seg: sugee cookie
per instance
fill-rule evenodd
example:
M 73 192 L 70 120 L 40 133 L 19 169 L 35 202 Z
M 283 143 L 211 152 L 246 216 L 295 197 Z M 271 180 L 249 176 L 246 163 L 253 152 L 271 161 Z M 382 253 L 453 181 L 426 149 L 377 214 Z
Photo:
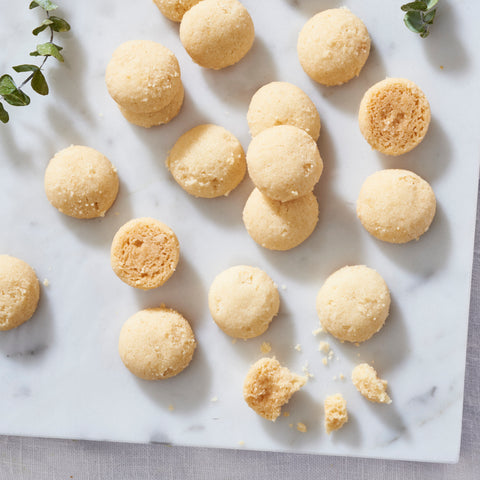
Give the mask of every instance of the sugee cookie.
M 346 8 L 337 8 L 323 11 L 310 18 L 300 32 L 297 44 L 297 52 L 302 68 L 314 81 L 327 86 L 340 85 L 359 75 L 369 55 L 371 41 L 367 29 L 361 20 Z
M 196 346 L 195 336 L 187 320 L 178 312 L 169 308 L 161 307 L 147 309 L 137 312 L 124 323 L 119 336 L 119 354 L 125 366 L 137 377 L 147 380 L 161 380 L 175 376 L 185 369 L 191 362 Z
M 7 255 L 0 255 L 0 331 L 10 330 L 19 326 L 24 323 L 32 317 L 37 307 L 40 293 L 39 283 L 36 275 L 33 269 L 25 262 L 17 258 Z
M 343 267 L 329 276 L 318 292 L 316 304 L 317 313 L 322 327 L 330 334 L 342 341 L 357 342 L 362 342 L 369 339 L 382 328 L 388 315 L 391 300 L 388 288 L 383 278 L 374 270 L 362 265 Z
M 317 109 L 312 101 L 305 92 L 295 85 L 287 82 L 271 82 L 260 88 L 253 96 L 250 102 L 247 115 L 247 119 L 251 135 L 254 137 L 268 128 L 279 125 L 291 125 L 300 128 L 306 132 L 316 141 L 319 136 L 321 125 L 319 114 Z
M 45 172 L 44 183 L 45 192 L 49 202 L 63 214 L 80 219 L 88 219 L 104 216 L 115 200 L 119 189 L 119 180 L 116 170 L 108 159 L 104 155 L 92 148 L 85 146 L 73 145 L 58 152 L 50 161 Z
M 255 34 L 253 22 L 246 8 L 237 0 L 204 0 L 198 3 L 185 13 L 180 25 L 180 39 L 185 49 L 195 63 L 203 67 L 218 70 L 232 65 L 238 62 L 248 53 L 254 41 Z
M 247 339 L 259 336 L 266 331 L 274 317 L 278 312 L 280 300 L 278 290 L 271 278 L 263 271 L 252 266 L 238 265 L 230 268 L 220 273 L 214 280 L 209 290 L 208 299 L 209 307 L 213 320 L 225 333 L 235 338 Z
M 377 172 L 368 177 L 363 184 L 357 200 L 357 215 L 365 229 L 377 239 L 391 243 L 402 244 L 418 238 L 428 230 L 434 218 L 436 209 L 436 198 L 431 186 L 423 179 L 411 171 L 399 169 L 386 169 Z
M 358 391 L 367 399 L 372 402 L 390 404 L 392 401 L 386 391 L 388 382 L 379 378 L 375 369 L 370 365 L 366 363 L 362 363 L 355 367 L 352 372 L 352 382 Z
M 175 99 L 181 88 L 181 77 L 180 68 L 176 57 L 172 51 L 157 42 L 145 40 L 132 40 L 121 44 L 114 52 L 106 68 L 105 79 L 108 91 L 117 104 L 125 110 L 134 113 L 144 113 L 157 112 L 168 106 Z
M 220 126 L 209 124 L 197 126 L 183 134 L 177 141 L 170 152 L 167 159 L 167 167 L 178 184 L 186 191 L 192 195 L 205 198 L 212 198 L 228 194 L 243 180 L 246 170 L 245 153 L 238 139 L 231 133 Z
M 164 16 L 171 20 L 176 22 L 180 22 L 187 11 L 201 0 L 153 0 L 156 5 Z
M 280 125 L 266 129 L 253 138 L 247 152 L 247 165 L 250 178 L 258 189 L 269 198 L 283 202 L 299 198 L 311 192 L 321 176 L 323 168 L 323 162 L 315 142 L 304 130 L 290 125 Z
M 271 199 L 261 193 L 258 189 L 254 189 L 247 200 L 243 212 L 243 220 L 248 233 L 256 243 L 267 249 L 284 251 L 294 248 L 306 240 L 313 232 L 318 221 L 318 202 L 312 192 L 295 200 L 284 202 Z
M 155 219 L 146 217 L 131 220 L 122 226 L 115 235 L 111 247 L 111 265 L 116 275 L 124 282 L 133 287 L 145 290 L 156 288 L 164 284 L 175 271 L 179 258 L 179 242 L 174 232 L 165 224 Z
M 430 107 L 427 98 L 420 88 L 412 81 L 401 78 L 388 78 L 377 83 L 367 90 L 362 99 L 359 110 L 359 125 L 361 133 L 373 149 L 385 154 L 396 156 L 409 152 L 421 142 L 427 133 L 431 117 Z
M 251 366 L 244 381 L 243 392 L 244 398 L 249 407 L 253 409 L 257 414 L 268 420 L 275 421 L 281 413 L 281 408 L 289 401 L 293 394 L 306 384 L 307 378 L 296 374 L 292 372 L 287 368 L 282 366 L 275 358 L 270 358 L 264 357 Z

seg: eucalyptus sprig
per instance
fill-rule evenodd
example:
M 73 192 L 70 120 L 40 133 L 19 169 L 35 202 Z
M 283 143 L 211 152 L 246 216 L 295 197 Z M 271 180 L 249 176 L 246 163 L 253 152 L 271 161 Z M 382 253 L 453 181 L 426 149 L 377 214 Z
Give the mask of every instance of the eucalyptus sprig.
M 406 12 L 404 18 L 404 23 L 412 32 L 420 34 L 421 38 L 426 38 L 429 34 L 429 28 L 433 23 L 437 9 L 438 0 L 418 0 L 403 5 L 401 9 Z
M 30 97 L 21 89 L 30 82 L 32 89 L 40 95 L 47 95 L 49 91 L 48 85 L 42 70 L 49 57 L 53 57 L 62 63 L 64 59 L 61 53 L 62 47 L 53 43 L 54 36 L 54 32 L 65 32 L 70 30 L 70 25 L 63 19 L 49 13 L 59 7 L 50 0 L 34 0 L 29 4 L 29 9 L 40 7 L 45 11 L 46 17 L 41 24 L 31 32 L 36 36 L 48 28 L 50 31 L 50 38 L 48 42 L 37 45 L 36 49 L 29 55 L 35 57 L 40 56 L 44 57 L 40 65 L 28 64 L 24 64 L 12 67 L 17 73 L 30 72 L 27 78 L 18 86 L 10 75 L 6 74 L 0 76 L 0 97 L 7 103 L 13 106 L 27 106 L 30 102 Z M 6 124 L 9 120 L 9 115 L 0 101 L 0 121 Z

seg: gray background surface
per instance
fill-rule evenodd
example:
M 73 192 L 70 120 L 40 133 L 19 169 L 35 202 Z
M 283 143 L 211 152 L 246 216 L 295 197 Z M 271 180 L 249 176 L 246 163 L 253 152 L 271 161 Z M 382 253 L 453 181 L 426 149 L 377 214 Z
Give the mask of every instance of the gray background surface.
M 443 479 L 472 480 L 479 478 L 480 466 L 480 357 L 480 247 L 479 210 L 477 210 L 477 223 L 472 280 L 468 345 L 467 350 L 462 443 L 459 464 L 452 465 L 303 455 L 174 447 L 159 445 L 137 445 L 112 443 L 13 437 L 6 436 L 0 437 L 0 480 L 87 479 L 118 480 L 125 479 L 220 479 L 260 479 L 265 480 L 325 478 L 336 479 L 408 479 L 435 480 Z

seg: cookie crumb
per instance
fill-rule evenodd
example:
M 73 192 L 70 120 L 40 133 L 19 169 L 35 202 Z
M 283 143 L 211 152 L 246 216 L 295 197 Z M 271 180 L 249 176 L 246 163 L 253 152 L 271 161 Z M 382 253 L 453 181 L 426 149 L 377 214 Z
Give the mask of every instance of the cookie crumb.
M 300 422 L 299 421 L 296 425 L 297 430 L 302 433 L 306 433 L 307 431 L 307 427 L 304 423 Z
M 443 70 L 444 68 L 444 66 L 442 65 L 440 65 L 440 69 Z
M 339 374 L 339 379 L 342 380 L 346 379 L 345 378 L 344 374 L 342 373 Z
M 272 349 L 271 344 L 268 342 L 263 342 L 260 347 L 261 353 L 265 354 L 270 352 Z
M 282 290 L 286 290 L 287 288 L 285 284 L 282 284 L 281 287 Z
M 302 348 L 300 344 L 296 344 L 298 345 L 295 345 L 294 349 L 299 352 L 303 351 L 302 350 Z
M 291 414 L 287 411 L 283 412 L 283 414 L 284 417 L 289 417 L 290 415 Z
M 319 343 L 318 350 L 324 353 L 328 353 L 330 350 L 330 346 L 328 342 L 322 341 Z
M 218 397 L 217 396 L 213 396 L 215 397 L 212 397 L 210 401 L 212 402 L 216 402 L 218 401 Z
M 319 334 L 323 332 L 323 328 L 321 326 L 320 328 L 313 330 L 312 333 L 313 336 L 317 336 Z
M 244 446 L 245 444 L 246 443 L 242 440 L 238 441 L 238 443 L 239 446 Z
M 332 377 L 332 380 L 336 381 L 337 380 L 337 376 L 336 375 Z
M 291 424 L 290 422 L 289 427 L 292 428 L 293 426 L 292 422 Z
M 324 366 L 328 365 L 328 361 L 327 357 L 323 357 L 322 361 L 323 365 L 326 365 Z
M 325 423 L 325 427 L 327 434 L 330 434 L 332 431 L 340 429 L 348 420 L 348 415 L 346 405 L 346 401 L 340 393 L 326 397 L 324 403 Z
M 50 284 L 48 279 L 46 277 L 43 281 L 43 285 L 46 287 L 48 287 Z
M 168 410 L 172 412 L 176 409 L 174 407 L 171 403 L 168 407 Z
M 308 360 L 302 368 L 302 370 L 304 374 L 307 378 L 314 378 L 314 376 L 309 370 L 309 365 Z

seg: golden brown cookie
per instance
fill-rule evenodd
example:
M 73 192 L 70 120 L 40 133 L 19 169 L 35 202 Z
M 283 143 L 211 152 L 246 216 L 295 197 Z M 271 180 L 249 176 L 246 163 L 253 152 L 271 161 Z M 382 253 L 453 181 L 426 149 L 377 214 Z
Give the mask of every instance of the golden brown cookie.
M 111 264 L 114 271 L 121 280 L 133 287 L 145 290 L 156 288 L 164 284 L 175 271 L 179 258 L 179 242 L 174 232 L 166 225 L 159 221 L 152 218 L 138 218 L 129 221 L 118 230 L 114 237 L 111 248 Z
M 246 170 L 245 153 L 238 139 L 223 127 L 210 124 L 205 124 L 196 127 L 186 132 L 179 138 L 170 152 L 167 159 L 167 166 L 177 183 L 186 191 L 192 195 L 205 198 L 212 198 L 229 194 L 243 180 Z
M 385 169 L 377 172 L 367 178 L 362 186 L 357 202 L 357 214 L 362 224 L 368 232 L 378 239 L 391 243 L 401 244 L 417 239 L 429 229 L 435 215 L 436 207 L 436 200 L 433 190 L 427 182 L 411 171 L 396 169 Z
M 124 109 L 130 112 L 143 113 L 157 112 L 171 103 L 179 92 L 181 85 L 180 68 L 176 57 L 172 51 L 157 42 L 142 40 L 133 40 L 121 44 L 114 52 L 110 61 L 107 66 L 105 77 L 107 88 L 113 99 Z
M 158 380 L 170 378 L 180 373 L 190 364 L 196 345 L 194 334 L 187 320 L 178 312 L 169 308 L 162 307 L 143 310 L 138 312 L 127 320 L 121 330 L 119 340 L 119 354 L 125 366 L 137 377 L 147 380 Z
M 384 279 L 374 270 L 362 265 L 343 267 L 329 276 L 319 291 L 316 303 L 317 313 L 323 328 L 332 335 L 342 341 L 361 342 L 367 340 L 382 328 L 389 313 L 390 301 L 390 294 Z
M 50 203 L 62 213 L 75 218 L 84 219 L 103 217 L 115 200 L 119 189 L 119 180 L 116 170 L 108 159 L 104 155 L 92 148 L 84 146 L 73 145 L 56 153 L 49 163 L 45 172 L 44 185 L 46 194 Z
M 156 5 L 165 17 L 171 20 L 176 22 L 180 22 L 185 14 L 189 9 L 201 0 L 153 0 Z
M 310 18 L 300 32 L 297 44 L 297 52 L 302 68 L 312 79 L 321 84 L 329 86 L 340 85 L 359 75 L 369 55 L 371 42 L 367 29 L 361 20 L 346 8 L 337 8 L 323 11 Z
M 208 297 L 209 307 L 213 320 L 227 334 L 235 338 L 247 339 L 259 336 L 265 332 L 279 309 L 280 299 L 277 287 L 271 279 L 264 271 L 250 266 L 240 265 L 229 268 L 218 275 L 214 280 L 210 288 Z
M 246 8 L 237 0 L 204 0 L 194 6 L 184 14 L 180 27 L 180 39 L 185 49 L 195 63 L 203 67 L 218 70 L 234 64 L 241 60 L 249 51 L 253 43 L 255 35 L 253 22 Z
M 320 118 L 317 109 L 312 101 L 305 92 L 298 87 L 288 82 L 272 82 L 260 88 L 253 96 L 250 103 L 247 115 L 247 119 L 251 135 L 254 137 L 264 130 L 271 127 L 279 125 L 291 125 L 299 128 L 305 131 L 316 141 L 319 136 L 321 125 Z
M 7 255 L 0 255 L 0 331 L 9 330 L 18 327 L 32 317 L 37 307 L 40 291 L 38 279 L 33 269 L 25 262 L 17 258 Z
M 247 165 L 250 178 L 258 189 L 269 198 L 283 202 L 299 198 L 311 192 L 318 181 L 323 170 L 323 163 L 315 141 L 302 129 L 289 125 L 280 125 L 266 129 L 253 138 L 247 152 Z
M 257 414 L 268 420 L 275 421 L 280 414 L 282 406 L 288 402 L 293 394 L 301 388 L 306 382 L 307 378 L 293 373 L 285 367 L 282 367 L 278 361 L 274 358 L 265 358 L 259 360 L 251 366 L 249 371 L 245 379 L 243 389 L 244 398 L 249 407 L 253 409 Z
M 243 211 L 243 220 L 248 233 L 256 243 L 268 249 L 275 250 L 289 250 L 299 245 L 311 235 L 318 221 L 318 202 L 312 192 L 298 199 L 287 202 L 282 202 L 268 198 L 257 189 L 254 189 L 248 199 Z
M 401 78 L 388 78 L 374 85 L 365 93 L 360 105 L 359 114 L 359 125 L 362 134 L 373 149 L 388 155 L 397 156 L 408 152 L 418 145 L 424 138 L 428 129 L 431 117 L 429 103 L 424 93 L 414 82 Z

